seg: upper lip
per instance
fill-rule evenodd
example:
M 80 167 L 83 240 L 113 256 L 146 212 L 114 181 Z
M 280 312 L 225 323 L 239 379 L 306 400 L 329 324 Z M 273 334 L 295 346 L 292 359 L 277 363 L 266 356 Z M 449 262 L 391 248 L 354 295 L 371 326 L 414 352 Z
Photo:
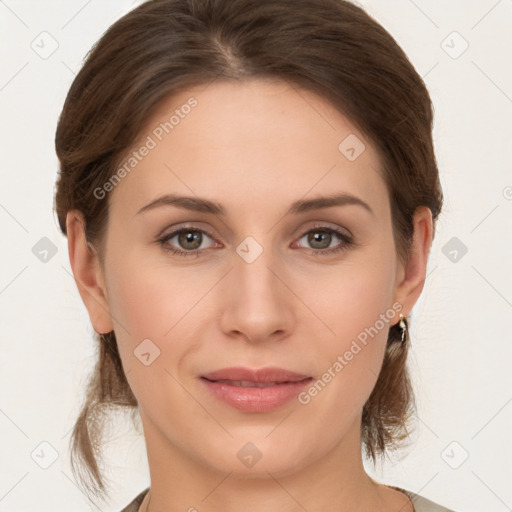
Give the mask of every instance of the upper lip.
M 255 369 L 240 367 L 228 367 L 201 375 L 201 377 L 213 381 L 225 380 L 234 381 L 244 381 L 264 383 L 269 382 L 297 382 L 311 377 L 311 376 L 276 367 L 270 367 Z

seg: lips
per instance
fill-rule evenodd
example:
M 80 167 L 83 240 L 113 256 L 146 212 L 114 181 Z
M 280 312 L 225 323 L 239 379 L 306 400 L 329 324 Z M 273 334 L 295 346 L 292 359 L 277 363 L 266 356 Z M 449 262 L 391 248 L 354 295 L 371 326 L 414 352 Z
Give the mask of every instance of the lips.
M 233 386 L 242 387 L 269 387 L 277 385 L 282 384 L 281 382 L 265 382 L 243 381 L 221 380 L 214 380 L 213 382 L 228 384 Z
M 313 378 L 310 376 L 279 368 L 250 369 L 237 367 L 238 368 L 228 368 L 201 375 L 201 380 L 212 396 L 234 408 L 247 412 L 256 413 L 269 412 L 288 403 L 306 387 Z
M 245 412 L 256 413 L 263 413 L 272 411 L 290 402 L 314 379 L 310 376 L 275 367 L 255 369 L 238 367 L 236 368 L 226 368 L 201 375 L 201 381 L 213 397 L 232 407 Z
M 202 375 L 202 378 L 215 382 L 221 382 L 244 387 L 261 385 L 268 386 L 285 383 L 292 383 L 299 382 L 306 379 L 311 378 L 311 376 L 275 367 L 271 367 L 258 369 L 253 369 L 241 367 L 229 367 Z

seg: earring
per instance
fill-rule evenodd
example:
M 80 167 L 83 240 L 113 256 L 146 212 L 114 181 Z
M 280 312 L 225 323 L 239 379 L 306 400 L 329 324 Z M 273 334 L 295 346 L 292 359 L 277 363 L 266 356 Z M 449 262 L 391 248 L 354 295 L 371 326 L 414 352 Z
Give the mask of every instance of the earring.
M 408 325 L 406 317 L 405 318 L 403 314 L 400 314 L 400 319 L 399 326 L 401 330 L 401 343 L 404 344 L 406 343 L 408 331 Z

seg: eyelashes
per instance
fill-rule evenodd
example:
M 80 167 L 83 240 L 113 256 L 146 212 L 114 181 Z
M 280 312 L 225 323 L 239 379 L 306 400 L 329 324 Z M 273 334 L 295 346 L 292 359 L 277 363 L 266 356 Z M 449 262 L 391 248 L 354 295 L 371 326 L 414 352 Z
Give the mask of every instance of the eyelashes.
M 341 242 L 335 246 L 322 249 L 309 248 L 311 254 L 318 255 L 330 255 L 344 251 L 355 245 L 352 237 L 338 229 L 319 225 L 321 226 L 315 226 L 303 233 L 299 240 L 312 233 L 321 233 L 335 239 Z
M 193 256 L 198 257 L 203 253 L 210 249 L 200 248 L 203 243 L 203 234 L 214 240 L 213 235 L 206 230 L 193 227 L 182 227 L 156 240 L 166 252 L 182 257 L 186 257 Z M 355 245 L 353 238 L 340 230 L 325 226 L 320 225 L 313 227 L 302 234 L 299 240 L 310 234 L 321 234 L 323 238 L 326 236 L 329 241 L 329 247 L 319 249 L 311 248 L 305 248 L 310 254 L 322 256 L 331 255 L 347 250 Z M 169 241 L 178 236 L 178 243 L 195 243 L 199 240 L 199 247 L 195 247 L 190 250 L 181 249 L 170 244 Z M 341 242 L 333 247 L 330 246 L 333 239 Z M 314 237 L 308 237 L 308 242 L 316 241 Z M 325 241 L 325 238 L 321 241 Z
M 174 231 L 163 237 L 158 240 L 164 250 L 180 256 L 197 256 L 205 250 L 203 249 L 195 249 L 187 251 L 174 247 L 168 243 L 173 237 L 179 236 L 183 234 L 187 235 L 194 234 L 203 233 L 207 235 L 208 237 L 213 239 L 213 236 L 207 231 L 203 229 L 193 228 L 188 228 L 184 227 Z

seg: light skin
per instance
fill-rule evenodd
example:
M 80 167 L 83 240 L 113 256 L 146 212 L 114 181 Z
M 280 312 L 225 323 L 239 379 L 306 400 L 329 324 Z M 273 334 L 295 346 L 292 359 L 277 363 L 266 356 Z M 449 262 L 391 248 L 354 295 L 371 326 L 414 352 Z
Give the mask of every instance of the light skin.
M 393 236 L 389 198 L 375 147 L 346 117 L 317 95 L 281 81 L 254 80 L 239 82 L 219 82 L 186 90 L 166 99 L 141 131 L 141 140 L 193 95 L 199 103 L 106 197 L 110 210 L 102 265 L 95 251 L 87 249 L 80 212 L 69 212 L 67 218 L 70 263 L 94 329 L 102 334 L 114 329 L 127 378 L 140 406 L 151 478 L 150 506 L 147 495 L 140 510 L 176 512 L 196 509 L 201 512 L 354 511 L 413 511 L 411 501 L 402 493 L 374 481 L 364 471 L 360 442 L 361 411 L 375 384 L 383 360 L 389 327 L 399 322 L 398 313 L 306 406 L 294 399 L 273 411 L 261 413 L 239 411 L 211 396 L 198 376 L 228 366 L 264 367 L 276 366 L 320 378 L 362 331 L 371 326 L 397 302 L 407 316 L 424 287 L 427 260 L 433 236 L 431 210 L 420 206 L 414 215 L 414 236 L 407 264 L 399 263 Z M 137 212 L 159 196 L 170 193 L 207 199 L 225 207 L 225 215 L 192 211 L 168 205 Z M 372 209 L 352 203 L 284 215 L 293 202 L 337 193 L 355 195 Z M 351 162 L 337 147 L 350 134 L 355 134 L 367 147 L 357 159 Z M 147 367 L 133 353 L 145 338 L 157 346 L 161 354 Z M 235 250 L 248 235 L 258 243 L 263 252 L 249 264 Z M 201 244 L 174 235 L 162 245 L 156 240 L 181 227 L 203 230 Z M 236 453 L 250 441 L 263 456 L 252 468 L 242 464 Z M 164 246 L 190 252 L 199 246 L 199 256 L 181 256 L 165 250 Z M 325 228 L 338 229 L 353 239 L 352 245 L 332 233 L 325 235 Z M 339 245 L 341 251 L 321 254 Z

